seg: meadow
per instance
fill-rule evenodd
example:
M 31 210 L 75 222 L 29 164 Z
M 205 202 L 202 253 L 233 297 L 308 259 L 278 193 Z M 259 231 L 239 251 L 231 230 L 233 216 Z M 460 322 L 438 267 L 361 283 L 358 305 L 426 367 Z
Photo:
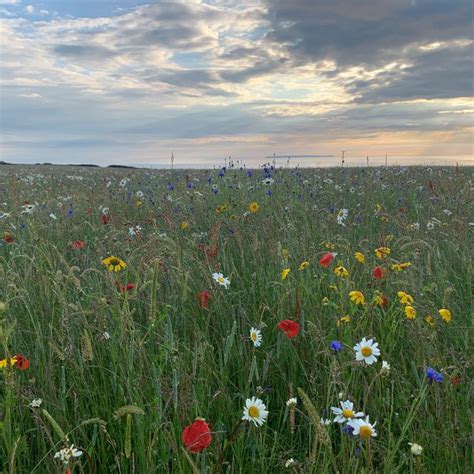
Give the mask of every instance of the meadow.
M 0 473 L 373 473 L 465 473 L 471 470 L 472 443 L 469 392 L 472 357 L 469 344 L 472 296 L 473 168 L 415 167 L 306 169 L 275 169 L 269 165 L 259 169 L 161 170 L 34 166 L 0 167 Z

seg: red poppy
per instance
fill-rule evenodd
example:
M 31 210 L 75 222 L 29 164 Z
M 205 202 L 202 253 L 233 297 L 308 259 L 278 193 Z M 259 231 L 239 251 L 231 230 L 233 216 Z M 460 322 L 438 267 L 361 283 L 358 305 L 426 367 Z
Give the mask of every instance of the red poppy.
M 291 339 L 295 337 L 299 334 L 300 328 L 300 324 L 291 320 L 287 319 L 283 320 L 278 323 L 277 327 L 283 331 L 289 339 Z
M 109 223 L 111 219 L 110 215 L 106 214 L 101 214 L 101 223 L 105 225 Z
M 71 243 L 71 247 L 74 249 L 79 249 L 77 250 L 84 248 L 86 244 L 85 245 L 85 241 L 81 240 L 76 240 Z
M 18 355 L 17 353 L 15 365 L 17 369 L 22 370 L 27 370 L 29 367 L 29 360 L 25 357 L 23 356 L 19 353 Z
M 14 239 L 11 233 L 9 232 L 5 232 L 4 235 L 4 239 L 5 243 L 9 244 L 14 243 Z
M 203 418 L 197 418 L 193 423 L 185 428 L 182 433 L 182 440 L 188 450 L 194 453 L 200 452 L 201 451 L 209 446 L 212 440 L 210 429 L 208 425 Z
M 327 253 L 323 255 L 323 256 L 319 261 L 320 265 L 326 268 L 328 268 L 331 264 L 334 259 L 334 254 L 332 253 Z
M 386 296 L 382 296 L 382 306 L 384 306 L 388 305 L 389 301 L 389 300 Z
M 380 279 L 384 277 L 384 273 L 381 267 L 380 266 L 376 266 L 378 267 L 375 267 L 372 274 L 373 278 L 378 279 Z
M 203 291 L 199 292 L 198 293 L 197 297 L 198 301 L 198 306 L 202 308 L 208 308 L 209 306 L 210 294 L 208 290 Z
M 116 279 L 115 284 L 117 288 L 118 288 L 121 293 L 125 293 L 129 291 L 134 289 L 136 286 L 136 285 L 132 283 L 128 283 L 124 285 L 121 285 Z
M 461 377 L 458 375 L 454 375 L 456 376 L 451 377 L 450 381 L 453 387 L 458 387 L 460 385 L 461 381 Z

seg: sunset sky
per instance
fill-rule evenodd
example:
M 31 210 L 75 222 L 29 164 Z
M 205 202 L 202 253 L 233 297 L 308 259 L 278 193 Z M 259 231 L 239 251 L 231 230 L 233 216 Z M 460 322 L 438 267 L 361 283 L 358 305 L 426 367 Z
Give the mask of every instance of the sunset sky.
M 339 164 L 342 149 L 347 151 L 348 164 L 362 162 L 368 154 L 375 162 L 387 153 L 397 163 L 467 163 L 473 159 L 473 13 L 471 0 L 180 0 L 172 2 L 120 0 L 0 0 L 1 35 L 0 56 L 0 124 L 1 130 L 0 159 L 11 162 L 168 164 L 173 151 L 178 166 L 218 166 L 230 155 L 251 167 L 264 162 L 267 155 L 334 155 L 334 158 L 302 158 L 299 164 Z

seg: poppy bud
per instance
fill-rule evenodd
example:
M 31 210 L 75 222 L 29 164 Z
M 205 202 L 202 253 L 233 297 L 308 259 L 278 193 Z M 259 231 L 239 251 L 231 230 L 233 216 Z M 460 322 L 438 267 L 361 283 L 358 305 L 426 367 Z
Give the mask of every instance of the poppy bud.
M 197 418 L 192 424 L 186 427 L 183 431 L 182 436 L 182 440 L 188 450 L 194 453 L 200 452 L 201 451 L 209 446 L 212 440 L 210 429 L 208 425 L 203 418 Z
M 198 297 L 198 306 L 202 308 L 208 308 L 209 306 L 210 292 L 207 290 L 204 291 L 198 292 L 197 299 Z
M 277 327 L 282 330 L 289 339 L 291 339 L 295 337 L 299 334 L 300 328 L 300 324 L 291 320 L 287 319 L 288 320 L 283 320 L 278 323 Z
M 323 255 L 323 256 L 319 261 L 320 265 L 324 267 L 324 268 L 328 268 L 334 259 L 334 256 L 336 256 L 332 253 L 327 253 Z
M 378 267 L 375 267 L 372 274 L 373 278 L 378 279 L 380 279 L 384 277 L 384 273 L 381 267 L 380 266 L 376 266 Z

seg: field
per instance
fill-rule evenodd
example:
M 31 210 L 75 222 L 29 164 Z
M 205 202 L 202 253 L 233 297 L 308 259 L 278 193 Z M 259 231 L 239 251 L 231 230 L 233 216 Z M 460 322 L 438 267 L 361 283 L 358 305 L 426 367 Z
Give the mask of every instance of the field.
M 361 473 L 465 473 L 470 471 L 471 433 L 469 390 L 472 354 L 469 346 L 472 288 L 472 168 L 428 168 L 282 169 L 150 170 L 4 166 L 0 168 L 0 276 L 0 473 L 264 473 L 268 472 Z

